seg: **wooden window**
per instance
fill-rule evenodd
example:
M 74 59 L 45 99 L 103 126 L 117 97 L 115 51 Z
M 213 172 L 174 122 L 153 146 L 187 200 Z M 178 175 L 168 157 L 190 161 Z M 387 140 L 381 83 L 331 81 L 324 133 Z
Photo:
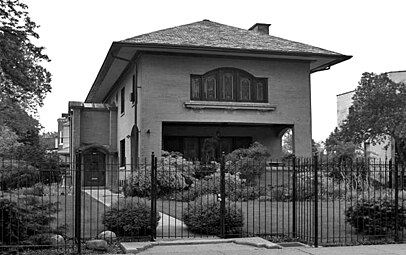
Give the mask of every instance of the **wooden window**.
M 120 140 L 120 167 L 125 167 L 126 163 L 125 152 L 125 139 L 121 139 L 123 140 Z
M 221 69 L 217 69 L 210 71 L 203 75 L 191 75 L 190 96 L 191 100 L 218 101 L 226 101 L 257 102 L 268 102 L 267 91 L 267 78 L 257 78 L 246 72 L 245 71 L 233 68 L 223 68 Z
M 216 100 L 217 98 L 217 80 L 215 76 L 213 75 L 210 76 L 204 79 L 204 99 L 209 100 Z
M 234 76 L 232 72 L 226 72 L 222 74 L 221 79 L 222 77 L 221 84 L 221 90 L 222 94 L 221 99 L 225 101 L 233 101 L 234 99 Z
M 240 78 L 239 87 L 240 96 L 239 99 L 241 101 L 251 101 L 251 91 L 252 93 L 251 85 L 252 85 L 250 80 L 249 79 L 244 77 L 245 78 Z
M 125 111 L 125 88 L 124 86 L 121 90 L 120 99 L 120 112 L 122 115 Z
M 264 101 L 264 84 L 261 82 L 257 82 L 256 85 L 256 101 L 260 101 L 260 102 Z
M 191 99 L 194 100 L 200 100 L 202 98 L 201 87 L 201 78 L 197 76 L 193 76 L 192 74 L 191 79 Z

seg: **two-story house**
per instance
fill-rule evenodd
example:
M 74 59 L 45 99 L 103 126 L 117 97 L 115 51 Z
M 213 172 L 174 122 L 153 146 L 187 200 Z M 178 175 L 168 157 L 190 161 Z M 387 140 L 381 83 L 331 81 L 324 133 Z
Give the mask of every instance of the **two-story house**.
M 281 137 L 288 128 L 293 130 L 294 153 L 298 156 L 311 157 L 312 134 L 311 129 L 311 89 L 310 74 L 325 70 L 352 57 L 309 45 L 280 38 L 269 35 L 269 24 L 258 23 L 247 30 L 217 23 L 207 20 L 197 22 L 137 36 L 113 43 L 84 102 L 69 102 L 71 132 L 70 153 L 73 160 L 79 148 L 84 154 L 83 161 L 90 169 L 100 169 L 99 163 L 107 166 L 97 178 L 84 175 L 84 185 L 102 185 L 115 174 L 104 174 L 115 164 L 119 164 L 122 168 L 154 153 L 160 155 L 161 150 L 179 151 L 187 158 L 193 159 L 201 157 L 204 140 L 217 134 L 221 137 L 221 148 L 226 153 L 241 147 L 246 147 L 256 141 L 268 147 L 275 159 L 281 155 Z

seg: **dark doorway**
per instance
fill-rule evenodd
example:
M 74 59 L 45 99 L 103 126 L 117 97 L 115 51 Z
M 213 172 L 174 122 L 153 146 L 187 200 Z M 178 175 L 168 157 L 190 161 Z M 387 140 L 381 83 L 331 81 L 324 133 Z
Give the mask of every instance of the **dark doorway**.
M 84 172 L 84 186 L 105 186 L 105 179 L 106 169 L 105 154 L 102 152 L 96 149 L 92 149 L 88 151 L 87 151 L 83 154 Z

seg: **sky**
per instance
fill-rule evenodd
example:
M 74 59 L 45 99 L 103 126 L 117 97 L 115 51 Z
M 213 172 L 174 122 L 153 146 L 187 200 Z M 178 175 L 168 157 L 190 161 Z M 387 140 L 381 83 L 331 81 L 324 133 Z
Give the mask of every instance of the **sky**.
M 398 0 L 375 1 L 349 0 L 330 1 L 326 0 L 268 0 L 264 1 L 256 0 L 245 1 L 237 0 L 172 1 L 144 0 L 20 0 L 28 5 L 29 16 L 41 27 L 37 31 L 41 38 L 33 41 L 36 45 L 45 47 L 45 52 L 52 61 L 43 64 L 52 74 L 52 92 L 47 95 L 43 107 L 38 109 L 37 117 L 44 128 L 43 132 L 57 131 L 57 119 L 68 110 L 68 101 L 84 101 L 92 85 L 113 41 L 118 41 L 138 35 L 207 19 L 215 22 L 246 29 L 257 23 L 270 23 L 270 35 L 308 44 L 347 55 L 353 55 L 352 59 L 331 67 L 328 71 L 317 72 L 311 75 L 312 105 L 312 132 L 314 141 L 324 141 L 336 126 L 336 95 L 355 89 L 363 72 L 382 72 L 406 70 L 406 21 L 405 17 L 406 1 Z

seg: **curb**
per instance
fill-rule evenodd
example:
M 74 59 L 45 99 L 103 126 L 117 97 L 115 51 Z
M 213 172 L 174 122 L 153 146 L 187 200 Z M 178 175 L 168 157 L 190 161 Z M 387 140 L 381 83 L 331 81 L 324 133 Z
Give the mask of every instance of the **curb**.
M 185 245 L 205 245 L 216 244 L 233 243 L 241 245 L 247 245 L 256 247 L 260 248 L 273 249 L 283 249 L 280 245 L 275 244 L 264 239 L 257 237 L 252 238 L 230 239 L 214 239 L 192 240 L 181 240 L 169 241 L 147 242 L 126 242 L 120 243 L 122 250 L 127 254 L 129 253 L 136 254 L 152 247 L 157 246 L 162 246 Z

